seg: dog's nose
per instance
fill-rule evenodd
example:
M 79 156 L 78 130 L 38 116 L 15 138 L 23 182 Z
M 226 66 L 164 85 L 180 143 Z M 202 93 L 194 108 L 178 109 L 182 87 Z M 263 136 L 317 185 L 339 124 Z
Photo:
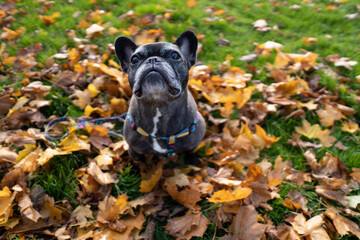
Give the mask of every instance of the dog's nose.
M 161 59 L 159 57 L 153 56 L 155 57 L 151 57 L 147 59 L 147 63 L 150 63 L 155 64 L 161 62 Z

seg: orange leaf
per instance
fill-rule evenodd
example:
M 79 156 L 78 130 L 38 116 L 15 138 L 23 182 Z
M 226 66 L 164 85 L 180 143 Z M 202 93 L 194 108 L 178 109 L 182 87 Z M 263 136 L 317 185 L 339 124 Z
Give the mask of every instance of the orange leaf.
M 147 179 L 144 179 L 141 180 L 140 189 L 139 191 L 145 193 L 151 192 L 154 188 L 161 177 L 162 175 L 163 170 L 162 161 L 159 161 L 157 165 L 153 168 L 151 172 L 147 174 L 149 176 L 147 176 L 143 173 L 141 174 L 142 176 L 142 178 L 146 178 L 147 177 Z
M 196 6 L 197 2 L 193 0 L 189 0 L 186 2 L 186 6 L 189 8 Z
M 249 188 L 237 188 L 236 190 L 232 191 L 227 190 L 223 189 L 216 192 L 215 191 L 213 197 L 209 198 L 208 200 L 209 202 L 218 203 L 223 203 L 230 202 L 246 198 L 247 197 L 252 193 L 252 190 Z

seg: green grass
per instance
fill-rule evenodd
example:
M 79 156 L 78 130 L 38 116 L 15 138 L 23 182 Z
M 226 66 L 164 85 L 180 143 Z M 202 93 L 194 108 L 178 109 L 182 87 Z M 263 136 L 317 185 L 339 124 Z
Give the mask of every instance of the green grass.
M 41 168 L 34 179 L 30 181 L 30 188 L 32 188 L 37 185 L 38 185 L 48 194 L 53 197 L 54 197 L 55 201 L 61 200 L 65 198 L 69 200 L 76 205 L 78 204 L 75 198 L 77 189 L 78 181 L 74 174 L 74 170 L 84 166 L 87 162 L 87 156 L 79 152 L 75 152 L 65 157 L 61 156 L 56 156 L 51 159 L 47 164 L 47 166 Z
M 139 170 L 133 167 L 133 166 L 129 164 L 123 169 L 122 169 L 118 175 L 118 178 L 119 182 L 113 185 L 112 191 L 111 193 L 115 196 L 126 193 L 127 196 L 129 201 L 130 201 L 139 197 L 143 194 L 139 192 L 140 188 L 140 183 L 141 179 L 140 175 Z

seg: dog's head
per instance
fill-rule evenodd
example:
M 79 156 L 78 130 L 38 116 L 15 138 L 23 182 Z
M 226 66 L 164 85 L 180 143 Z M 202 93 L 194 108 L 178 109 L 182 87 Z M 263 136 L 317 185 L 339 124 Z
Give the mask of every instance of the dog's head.
M 196 61 L 196 54 L 198 42 L 196 35 L 190 31 L 186 31 L 179 36 L 174 43 L 158 42 L 160 43 L 152 43 L 138 46 L 130 39 L 124 36 L 118 37 L 115 41 L 115 51 L 124 72 L 128 73 L 128 77 L 131 88 L 135 96 L 140 100 L 152 102 L 161 102 L 173 100 L 177 98 L 183 93 L 187 91 L 186 88 L 188 81 L 188 72 L 191 67 Z

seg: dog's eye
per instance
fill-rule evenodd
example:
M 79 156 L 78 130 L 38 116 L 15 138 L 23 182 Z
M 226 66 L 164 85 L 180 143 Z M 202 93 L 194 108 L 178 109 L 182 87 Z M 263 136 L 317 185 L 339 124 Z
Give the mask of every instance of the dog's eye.
M 131 59 L 131 63 L 134 64 L 138 63 L 140 60 L 141 59 L 137 56 L 133 56 Z
M 180 58 L 180 55 L 176 52 L 172 52 L 170 56 L 172 60 L 173 59 L 176 60 Z

